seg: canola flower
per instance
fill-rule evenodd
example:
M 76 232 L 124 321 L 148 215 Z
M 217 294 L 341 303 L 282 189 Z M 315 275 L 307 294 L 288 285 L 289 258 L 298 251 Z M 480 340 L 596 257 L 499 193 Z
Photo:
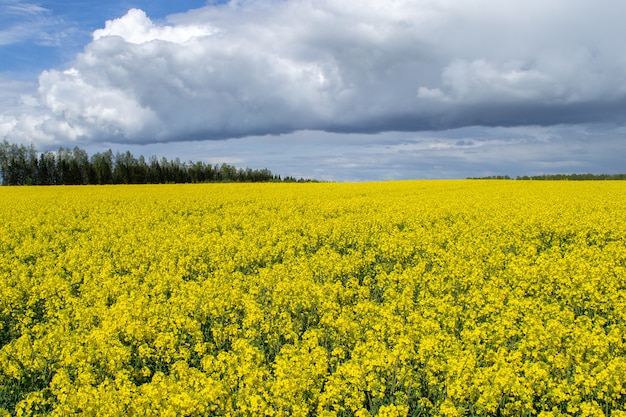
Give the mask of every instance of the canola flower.
M 408 181 L 358 184 L 238 184 L 0 188 L 0 416 L 540 416 L 626 416 L 626 182 Z

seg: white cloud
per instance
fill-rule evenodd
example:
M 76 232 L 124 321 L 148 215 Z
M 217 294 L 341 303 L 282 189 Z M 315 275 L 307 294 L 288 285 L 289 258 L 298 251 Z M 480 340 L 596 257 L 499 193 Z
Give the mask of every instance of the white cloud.
M 128 42 L 138 44 L 158 40 L 182 44 L 194 38 L 213 34 L 216 31 L 205 25 L 187 25 L 174 27 L 170 25 L 158 26 L 153 23 L 148 17 L 143 10 L 137 9 L 130 9 L 126 15 L 118 19 L 107 21 L 104 29 L 96 30 L 93 34 L 94 41 L 107 36 L 119 36 Z
M 40 90 L 43 105 L 59 120 L 60 132 L 72 141 L 89 135 L 85 127 L 90 127 L 112 138 L 124 138 L 131 137 L 145 130 L 146 126 L 154 126 L 159 123 L 153 112 L 148 108 L 141 106 L 131 95 L 119 88 L 102 88 L 86 81 L 78 70 L 73 68 L 65 71 L 44 71 L 39 78 Z
M 497 126 L 551 125 L 569 123 L 624 122 L 623 108 L 626 101 L 626 30 L 620 18 L 626 14 L 626 3 L 616 0 L 600 0 L 594 4 L 584 0 L 530 0 L 461 2 L 450 0 L 290 0 L 276 1 L 244 0 L 209 6 L 169 17 L 165 23 L 155 22 L 137 8 L 95 30 L 92 40 L 66 70 L 46 70 L 39 76 L 38 107 L 28 98 L 30 114 L 17 113 L 4 105 L 0 133 L 17 137 L 31 136 L 47 141 L 144 143 L 270 135 L 305 130 L 323 130 L 333 132 L 425 131 L 476 125 Z

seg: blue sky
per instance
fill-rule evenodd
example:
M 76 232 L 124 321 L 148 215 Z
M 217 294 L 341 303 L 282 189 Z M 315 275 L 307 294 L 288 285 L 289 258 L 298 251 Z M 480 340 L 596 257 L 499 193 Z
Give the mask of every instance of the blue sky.
M 341 181 L 357 181 L 414 178 L 462 178 L 470 176 L 587 172 L 600 173 L 626 172 L 626 32 L 622 21 L 626 6 L 621 0 L 552 0 L 401 1 L 351 0 L 115 1 L 104 2 L 0 0 L 0 137 L 12 142 L 34 143 L 40 151 L 79 146 L 92 153 L 109 149 L 166 157 L 271 169 L 274 173 Z
M 93 31 L 102 27 L 106 21 L 120 17 L 132 8 L 142 9 L 156 21 L 164 20 L 167 15 L 205 6 L 207 2 L 202 0 L 156 1 L 96 1 L 64 0 L 32 2 L 9 0 L 0 0 L 0 51 L 2 58 L 0 62 L 0 72 L 9 72 L 13 77 L 25 79 L 35 78 L 44 69 L 62 67 L 72 60 L 90 41 Z

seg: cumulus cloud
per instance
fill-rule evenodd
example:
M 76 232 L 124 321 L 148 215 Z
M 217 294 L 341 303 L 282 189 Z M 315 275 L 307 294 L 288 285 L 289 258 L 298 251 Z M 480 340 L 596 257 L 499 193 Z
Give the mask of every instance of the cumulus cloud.
M 93 34 L 93 39 L 96 40 L 109 36 L 118 36 L 130 43 L 139 44 L 157 40 L 165 41 L 173 43 L 182 44 L 194 38 L 209 35 L 215 32 L 207 25 L 186 25 L 177 27 L 169 25 L 157 26 L 149 19 L 145 12 L 139 9 L 130 9 L 126 15 L 121 18 L 106 22 L 105 28 L 96 30 Z
M 48 140 L 61 136 L 86 142 L 109 141 L 142 143 L 226 138 L 316 130 L 339 132 L 425 131 L 476 125 L 491 126 L 548 125 L 575 123 L 624 122 L 626 99 L 626 32 L 621 17 L 626 15 L 626 3 L 616 0 L 602 0 L 592 3 L 585 0 L 533 0 L 501 2 L 496 0 L 457 1 L 353 0 L 233 0 L 228 3 L 208 6 L 170 17 L 163 23 L 154 22 L 142 11 L 134 8 L 93 33 L 93 39 L 67 70 L 45 70 L 39 77 L 37 117 L 4 116 L 1 134 L 37 131 Z

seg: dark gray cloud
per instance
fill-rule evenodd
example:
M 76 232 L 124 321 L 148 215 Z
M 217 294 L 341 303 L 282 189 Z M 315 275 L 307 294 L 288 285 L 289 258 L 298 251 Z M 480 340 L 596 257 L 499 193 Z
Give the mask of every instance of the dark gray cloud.
M 285 135 L 257 136 L 225 141 L 207 141 L 149 144 L 125 146 L 137 155 L 166 155 L 192 161 L 201 160 L 210 164 L 228 163 L 243 167 L 268 168 L 278 174 L 338 181 L 354 181 L 423 178 L 459 178 L 498 175 L 519 176 L 564 173 L 613 173 L 626 172 L 626 164 L 623 157 L 626 153 L 626 128 L 612 125 L 559 125 L 548 127 L 532 126 L 510 127 L 468 127 L 451 130 L 409 133 L 405 132 L 388 132 L 384 134 L 348 134 L 313 131 L 301 131 Z M 114 143 L 88 145 L 90 153 L 107 150 Z
M 626 15 L 626 2 L 603 0 L 593 3 L 581 0 L 474 1 L 368 1 L 308 0 L 274 1 L 248 0 L 201 8 L 170 17 L 166 23 L 154 23 L 144 12 L 135 9 L 94 32 L 93 40 L 66 70 L 47 70 L 39 76 L 38 106 L 27 115 L 3 113 L 5 133 L 19 137 L 24 132 L 39 132 L 39 140 L 53 141 L 60 137 L 87 142 L 108 141 L 139 143 L 230 138 L 311 130 L 348 133 L 443 130 L 468 126 L 510 126 L 624 122 L 626 98 L 626 30 L 621 17 Z

